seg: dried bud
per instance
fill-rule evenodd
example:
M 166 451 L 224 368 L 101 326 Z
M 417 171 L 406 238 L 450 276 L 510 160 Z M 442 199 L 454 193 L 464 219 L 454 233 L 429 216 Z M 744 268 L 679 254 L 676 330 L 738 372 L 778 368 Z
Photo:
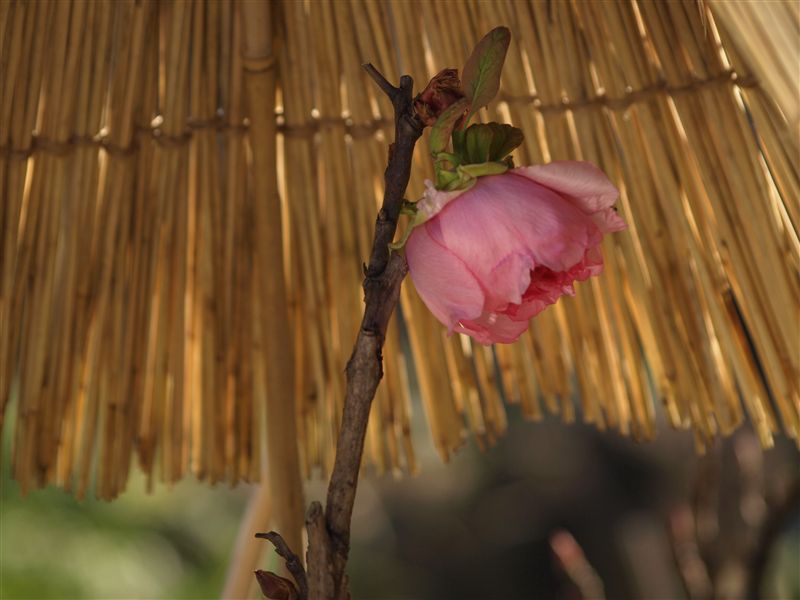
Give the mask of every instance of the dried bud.
M 298 600 L 299 595 L 293 582 L 288 579 L 279 576 L 272 572 L 261 570 L 256 570 L 255 575 L 258 583 L 264 596 L 269 599 L 274 600 Z
M 417 114 L 426 126 L 432 126 L 436 121 L 441 113 L 452 104 L 466 95 L 462 91 L 457 69 L 444 69 L 432 78 L 426 88 L 414 99 L 414 107 Z

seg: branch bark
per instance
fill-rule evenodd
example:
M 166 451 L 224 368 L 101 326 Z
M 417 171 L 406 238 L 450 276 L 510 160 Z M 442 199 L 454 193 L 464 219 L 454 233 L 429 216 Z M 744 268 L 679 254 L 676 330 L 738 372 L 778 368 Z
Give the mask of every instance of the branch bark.
M 388 164 L 385 173 L 385 188 L 382 206 L 377 218 L 370 260 L 365 269 L 364 291 L 365 295 L 365 310 L 354 348 L 346 369 L 347 381 L 344 407 L 335 461 L 328 489 L 325 516 L 331 547 L 335 590 L 332 598 L 348 597 L 344 573 L 349 552 L 350 526 L 370 408 L 383 373 L 382 364 L 382 350 L 389 320 L 399 298 L 400 285 L 408 270 L 405 258 L 399 253 L 390 254 L 389 245 L 393 240 L 410 174 L 414 148 L 424 127 L 413 111 L 412 78 L 406 75 L 401 77 L 399 87 L 392 86 L 370 63 L 365 69 L 391 100 L 395 114 L 395 141 L 390 148 Z
M 369 263 L 364 266 L 364 283 L 365 309 L 352 354 L 346 368 L 346 394 L 334 466 L 329 484 L 325 512 L 317 501 L 311 505 L 306 521 L 309 538 L 307 557 L 308 574 L 292 572 L 298 584 L 299 597 L 305 600 L 305 587 L 307 579 L 308 598 L 315 600 L 342 600 L 350 597 L 345 571 L 349 553 L 351 520 L 370 409 L 383 372 L 382 365 L 382 350 L 389 321 L 399 298 L 400 286 L 408 270 L 404 256 L 398 253 L 390 253 L 389 246 L 394 237 L 410 174 L 414 148 L 423 130 L 423 124 L 414 112 L 412 92 L 413 79 L 406 75 L 402 76 L 398 87 L 393 86 L 371 63 L 363 67 L 391 101 L 395 115 L 395 140 L 389 149 L 383 202 L 377 218 Z M 268 539 L 281 551 L 288 550 L 279 534 L 257 534 Z

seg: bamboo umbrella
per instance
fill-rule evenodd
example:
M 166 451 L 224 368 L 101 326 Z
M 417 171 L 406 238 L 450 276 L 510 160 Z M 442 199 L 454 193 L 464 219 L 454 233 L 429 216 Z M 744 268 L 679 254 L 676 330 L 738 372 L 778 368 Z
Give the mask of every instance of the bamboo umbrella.
M 392 79 L 409 72 L 419 85 L 441 67 L 459 66 L 472 44 L 489 28 L 507 24 L 514 34 L 499 98 L 483 117 L 515 123 L 527 135 L 516 164 L 575 158 L 596 162 L 621 189 L 620 206 L 631 230 L 605 242 L 606 273 L 535 319 L 530 332 L 512 346 L 485 347 L 444 332 L 407 283 L 386 344 L 384 380 L 371 416 L 366 459 L 379 472 L 412 472 L 417 468 L 410 432 L 411 391 L 418 388 L 433 441 L 444 461 L 471 435 L 488 447 L 506 430 L 509 404 L 533 420 L 549 412 L 646 440 L 655 435 L 658 405 L 672 427 L 692 429 L 699 449 L 749 418 L 765 447 L 779 430 L 797 440 L 800 427 L 800 241 L 796 90 L 785 79 L 797 70 L 798 12 L 790 3 L 745 8 L 722 2 L 375 2 L 111 1 L 0 2 L 0 270 L 0 415 L 14 420 L 13 472 L 25 491 L 50 483 L 109 499 L 124 491 L 133 458 L 152 480 L 172 483 L 190 473 L 212 482 L 256 481 L 268 462 L 273 499 L 299 492 L 300 478 L 330 470 L 343 398 L 343 370 L 361 314 L 360 279 L 382 181 L 392 108 L 370 85 L 359 64 L 371 59 Z M 419 151 L 409 193 L 419 194 L 432 166 Z M 296 497 L 275 513 L 297 524 L 301 504 Z M 745 10 L 759 19 L 760 27 L 744 28 Z M 773 71 L 770 56 L 781 56 L 781 72 Z

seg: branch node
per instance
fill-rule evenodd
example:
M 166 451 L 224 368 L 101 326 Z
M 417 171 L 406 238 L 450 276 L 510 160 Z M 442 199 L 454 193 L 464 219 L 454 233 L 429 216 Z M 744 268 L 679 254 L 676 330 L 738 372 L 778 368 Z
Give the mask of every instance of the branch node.
M 400 79 L 400 85 L 399 89 L 406 93 L 410 98 L 411 94 L 413 85 L 413 79 L 408 75 L 403 75 Z

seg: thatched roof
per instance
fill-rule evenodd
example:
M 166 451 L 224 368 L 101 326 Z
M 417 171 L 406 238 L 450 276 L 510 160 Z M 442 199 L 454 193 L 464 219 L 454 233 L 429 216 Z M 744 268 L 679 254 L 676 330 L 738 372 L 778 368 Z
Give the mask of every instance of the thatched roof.
M 273 3 L 272 24 L 250 23 L 238 1 L 167 2 L 109 1 L 0 2 L 0 243 L 0 399 L 5 417 L 15 419 L 13 471 L 25 489 L 52 482 L 84 493 L 96 475 L 97 494 L 111 498 L 124 488 L 134 454 L 144 470 L 167 482 L 192 472 L 213 482 L 259 478 L 266 406 L 279 411 L 295 399 L 302 470 L 331 465 L 347 360 L 361 312 L 361 263 L 367 257 L 391 129 L 391 108 L 359 67 L 371 60 L 393 81 L 409 72 L 420 88 L 440 67 L 460 67 L 473 44 L 494 25 L 509 25 L 513 35 L 499 98 L 484 116 L 523 128 L 527 140 L 516 156 L 517 165 L 577 157 L 597 163 L 621 189 L 620 209 L 631 229 L 605 241 L 606 272 L 537 317 L 520 343 L 490 349 L 444 332 L 407 283 L 385 352 L 385 378 L 372 413 L 366 459 L 382 470 L 415 470 L 408 388 L 418 386 L 435 445 L 445 460 L 471 431 L 483 447 L 505 432 L 509 402 L 533 420 L 551 412 L 645 439 L 655 436 L 657 404 L 673 427 L 691 428 L 700 447 L 750 418 L 764 446 L 779 429 L 796 439 L 800 429 L 800 353 L 798 349 L 800 187 L 796 90 L 781 78 L 797 74 L 796 53 L 770 61 L 798 33 L 797 5 L 745 8 L 688 1 L 650 2 L 380 2 L 369 0 Z M 432 165 L 421 144 L 408 196 L 418 196 Z M 243 29 L 272 26 L 276 44 L 243 45 Z M 744 28 L 748 11 L 760 14 L 759 27 Z M 271 453 L 296 438 L 272 436 Z

